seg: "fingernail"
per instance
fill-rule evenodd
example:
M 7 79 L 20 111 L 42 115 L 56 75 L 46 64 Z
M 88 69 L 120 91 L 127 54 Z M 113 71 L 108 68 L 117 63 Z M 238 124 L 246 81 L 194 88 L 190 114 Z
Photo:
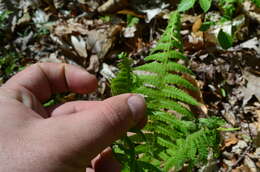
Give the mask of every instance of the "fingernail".
M 136 123 L 141 121 L 144 117 L 146 107 L 144 98 L 142 96 L 138 95 L 135 95 L 131 96 L 128 100 L 128 104 L 133 116 L 133 118 Z

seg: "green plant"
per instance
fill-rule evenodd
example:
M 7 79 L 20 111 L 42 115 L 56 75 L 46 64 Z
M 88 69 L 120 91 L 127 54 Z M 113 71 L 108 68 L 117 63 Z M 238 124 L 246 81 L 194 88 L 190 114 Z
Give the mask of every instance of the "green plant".
M 0 29 L 2 29 L 6 27 L 6 23 L 9 16 L 12 12 L 10 11 L 6 11 L 8 10 L 1 12 L 0 15 Z
M 127 26 L 130 27 L 134 26 L 139 23 L 140 19 L 137 17 L 131 15 L 127 15 Z
M 220 23 L 218 24 L 225 22 L 223 21 L 231 20 L 235 13 L 238 5 L 239 4 L 243 2 L 243 0 L 219 0 L 217 1 L 216 1 L 219 7 L 220 8 L 221 8 L 223 12 L 223 15 L 222 20 L 216 23 Z M 233 46 L 233 37 L 222 30 L 220 30 L 218 34 L 218 41 L 220 45 L 223 49 L 227 49 Z M 194 7 L 196 0 L 181 0 L 180 4 L 178 6 L 178 11 L 183 12 L 188 10 Z M 212 0 L 198 0 L 201 8 L 203 9 L 204 13 L 206 13 L 210 8 L 212 4 Z M 207 21 L 203 23 L 200 29 L 201 31 L 205 31 L 211 27 L 211 26 L 217 24 L 215 23 L 217 22 Z
M 231 19 L 234 14 L 236 10 L 238 5 L 244 2 L 244 0 L 217 0 L 216 2 L 218 5 L 223 11 L 223 15 L 228 18 Z M 197 1 L 198 1 L 200 6 L 203 10 L 205 12 L 207 12 L 211 7 L 213 3 L 213 1 L 211 0 L 181 0 L 178 6 L 178 11 L 183 12 L 188 10 L 194 7 Z M 250 0 L 258 7 L 260 7 L 260 0 Z
M 238 5 L 242 3 L 245 0 L 219 0 L 218 3 L 219 7 L 223 10 L 223 14 L 225 18 L 230 20 L 230 18 L 231 20 L 237 10 Z
M 260 0 L 252 0 L 253 3 L 259 8 L 260 8 Z
M 18 54 L 14 52 L 12 52 L 6 51 L 2 49 L 3 50 L 1 50 L 4 55 L 0 55 L 0 72 L 2 76 L 4 79 L 5 80 L 9 78 L 11 76 L 16 72 L 20 70 L 21 68 L 18 63 L 20 58 Z
M 120 161 L 124 167 L 122 171 L 129 172 L 168 171 L 171 169 L 179 170 L 183 167 L 184 163 L 188 163 L 190 169 L 207 161 L 208 153 L 212 152 L 217 155 L 219 141 L 217 128 L 223 124 L 222 120 L 215 117 L 198 119 L 196 115 L 189 110 L 189 105 L 195 106 L 200 105 L 196 100 L 184 91 L 184 89 L 197 90 L 192 84 L 181 76 L 185 74 L 193 75 L 189 69 L 176 61 L 188 59 L 182 54 L 183 46 L 180 33 L 181 26 L 180 21 L 180 15 L 177 11 L 170 14 L 169 23 L 164 33 L 158 43 L 149 56 L 145 58 L 146 64 L 137 67 L 133 69 L 130 61 L 125 54 L 120 54 L 120 70 L 116 78 L 112 80 L 111 87 L 113 95 L 129 92 L 141 94 L 146 98 L 147 106 L 148 123 L 142 131 L 134 129 L 131 130 L 131 136 L 125 136 L 113 145 L 113 149 L 116 156 Z M 143 71 L 144 74 L 135 75 L 135 71 Z
M 223 49 L 227 49 L 231 47 L 232 47 L 233 43 L 233 37 L 227 33 L 225 32 L 221 29 L 218 34 L 218 41 L 221 46 Z
M 9 15 L 13 12 L 6 10 L 1 12 L 0 13 L 0 38 L 3 39 L 5 30 L 7 29 L 7 24 Z
M 232 20 L 236 13 L 239 8 L 238 7 L 245 1 L 243 0 L 216 0 L 214 4 L 221 10 L 223 16 L 220 21 L 216 22 L 208 21 L 206 21 L 202 24 L 201 31 L 205 31 L 210 28 L 210 26 L 223 23 L 227 21 L 232 21 Z M 194 7 L 196 3 L 197 1 L 202 9 L 203 9 L 204 13 L 205 13 L 210 9 L 213 4 L 213 0 L 181 0 L 179 4 L 178 5 L 178 11 L 180 12 L 184 12 Z M 222 30 L 218 33 L 218 41 L 220 45 L 223 49 L 227 49 L 233 46 L 234 35 L 230 35 Z M 250 0 L 258 7 L 260 7 L 260 0 Z
M 182 12 L 185 11 L 189 10 L 189 9 L 193 8 L 197 0 L 181 0 L 178 6 L 178 11 Z M 212 4 L 212 0 L 198 0 L 199 2 L 200 7 L 202 8 L 204 12 L 207 12 L 210 8 Z
M 111 20 L 111 16 L 107 15 L 105 16 L 101 16 L 100 19 L 104 22 L 110 22 Z

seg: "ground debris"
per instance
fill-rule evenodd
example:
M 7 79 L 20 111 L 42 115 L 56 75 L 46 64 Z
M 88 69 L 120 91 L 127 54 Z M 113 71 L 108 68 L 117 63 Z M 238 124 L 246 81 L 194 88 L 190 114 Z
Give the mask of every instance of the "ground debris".
M 144 58 L 149 54 L 149 50 L 155 46 L 165 27 L 167 18 L 171 10 L 176 8 L 177 0 L 107 0 L 78 0 L 74 1 L 52 0 L 9 0 L 0 0 L 0 11 L 5 10 L 12 11 L 6 24 L 7 28 L 4 33 L 5 37 L 1 42 L 0 57 L 10 56 L 11 52 L 17 53 L 19 57 L 14 64 L 22 67 L 37 62 L 48 62 L 78 64 L 97 76 L 99 86 L 96 92 L 86 95 L 72 96 L 76 99 L 101 100 L 111 96 L 109 85 L 111 80 L 117 74 L 118 53 L 127 52 L 133 61 L 133 67 L 145 63 Z M 221 156 L 217 159 L 211 159 L 208 164 L 200 169 L 212 171 L 253 172 L 260 169 L 260 85 L 260 41 L 259 8 L 252 4 L 250 0 L 245 0 L 234 17 L 233 21 L 218 23 L 222 18 L 222 12 L 216 10 L 215 1 L 213 9 L 204 16 L 198 8 L 182 14 L 182 29 L 181 34 L 184 41 L 184 53 L 190 58 L 188 66 L 196 74 L 193 79 L 200 90 L 193 95 L 205 105 L 196 109 L 196 113 L 200 111 L 200 116 L 217 116 L 223 118 L 226 122 L 225 127 L 235 129 L 231 132 L 221 132 Z M 231 34 L 235 28 L 234 46 L 226 50 L 218 48 L 217 34 L 220 28 Z M 208 30 L 201 32 L 201 27 L 207 19 L 217 23 L 210 26 Z M 4 72 L 0 66 L 0 85 L 8 78 L 3 76 Z M 131 25 L 128 20 L 129 16 L 139 21 Z M 17 70 L 13 74 L 18 71 L 18 67 L 13 67 Z

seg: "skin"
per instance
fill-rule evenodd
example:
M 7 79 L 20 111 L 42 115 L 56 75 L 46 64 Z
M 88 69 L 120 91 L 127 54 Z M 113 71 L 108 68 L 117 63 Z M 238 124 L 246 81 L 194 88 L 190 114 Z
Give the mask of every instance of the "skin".
M 120 166 L 113 156 L 109 147 L 112 143 L 118 139 L 132 127 L 143 127 L 146 121 L 145 112 L 145 100 L 140 96 L 132 94 L 125 94 L 110 98 L 103 101 L 76 101 L 67 103 L 46 109 L 41 104 L 49 99 L 52 94 L 68 91 L 82 94 L 91 92 L 97 88 L 97 81 L 95 77 L 84 70 L 76 66 L 65 64 L 43 63 L 38 63 L 29 67 L 17 74 L 5 83 L 0 89 L 0 163 L 0 171 L 31 172 L 79 172 L 120 171 Z

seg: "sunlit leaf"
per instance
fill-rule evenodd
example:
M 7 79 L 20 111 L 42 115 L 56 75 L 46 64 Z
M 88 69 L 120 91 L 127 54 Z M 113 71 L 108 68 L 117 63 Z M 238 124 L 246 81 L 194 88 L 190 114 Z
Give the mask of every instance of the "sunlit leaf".
M 212 2 L 212 0 L 199 0 L 200 7 L 202 8 L 204 12 L 206 12 L 210 9 Z
M 227 49 L 231 47 L 232 47 L 233 43 L 233 39 L 232 36 L 225 32 L 221 29 L 218 34 L 218 41 L 220 45 L 223 49 Z
M 197 0 L 181 0 L 181 1 L 178 6 L 178 11 L 182 12 L 185 11 L 186 11 L 192 8 L 194 5 L 196 1 Z

